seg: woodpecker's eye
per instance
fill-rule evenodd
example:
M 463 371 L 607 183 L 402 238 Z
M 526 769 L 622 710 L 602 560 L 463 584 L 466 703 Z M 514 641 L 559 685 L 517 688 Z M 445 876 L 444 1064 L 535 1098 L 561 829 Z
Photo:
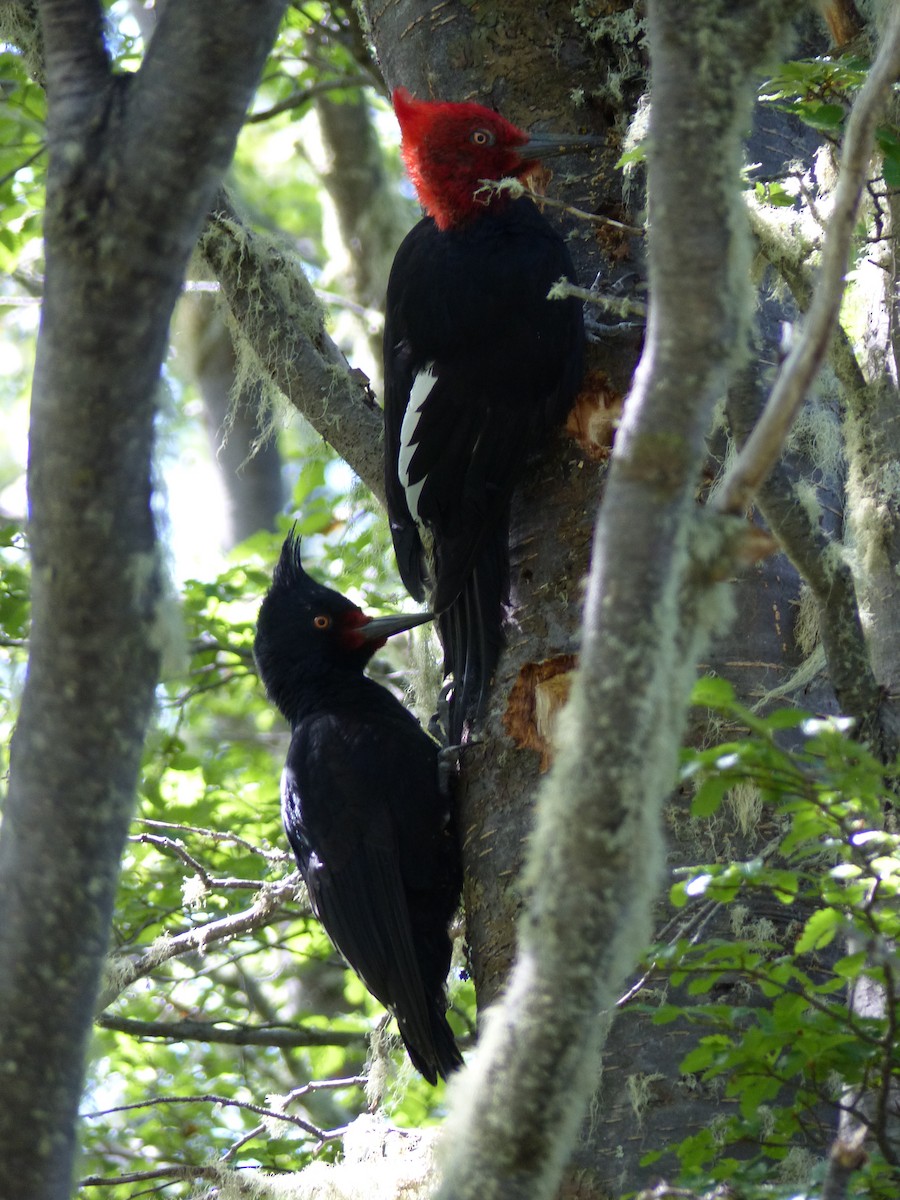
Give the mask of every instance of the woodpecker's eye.
M 326 615 L 317 615 L 313 621 L 314 627 L 320 630 L 324 630 L 329 628 L 331 624 L 331 618 Z
M 471 143 L 480 147 L 493 145 L 495 140 L 491 131 L 484 129 L 475 129 L 470 136 Z

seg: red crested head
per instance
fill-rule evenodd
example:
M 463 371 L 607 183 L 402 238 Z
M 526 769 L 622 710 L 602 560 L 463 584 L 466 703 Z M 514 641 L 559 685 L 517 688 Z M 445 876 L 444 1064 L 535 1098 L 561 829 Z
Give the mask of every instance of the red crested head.
M 545 150 L 536 149 L 529 135 L 498 114 L 478 104 L 417 101 L 402 87 L 393 92 L 393 105 L 401 130 L 403 159 L 422 206 L 442 230 L 464 224 L 490 204 L 503 203 L 506 198 L 488 194 L 476 197 L 482 181 L 510 177 L 523 178 L 534 169 Z

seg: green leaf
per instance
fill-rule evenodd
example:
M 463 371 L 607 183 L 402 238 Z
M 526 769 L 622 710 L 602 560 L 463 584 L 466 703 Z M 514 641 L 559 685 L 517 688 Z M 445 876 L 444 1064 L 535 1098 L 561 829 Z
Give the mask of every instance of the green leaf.
M 777 180 L 762 182 L 757 182 L 754 186 L 755 196 L 760 203 L 765 203 L 777 207 L 793 207 L 796 203 L 796 196 L 790 192 Z
M 809 720 L 812 714 L 802 709 L 796 708 L 782 708 L 774 711 L 763 718 L 763 722 L 766 727 L 773 730 L 781 730 L 797 728 Z
M 800 888 L 800 880 L 797 872 L 784 869 L 773 869 L 765 872 L 762 877 L 780 902 L 784 904 L 790 904 L 796 899 Z
M 900 147 L 895 147 L 888 151 L 885 151 L 883 158 L 883 175 L 885 183 L 889 189 L 896 189 L 900 188 Z
M 795 944 L 795 953 L 802 954 L 822 949 L 829 944 L 840 930 L 843 922 L 841 913 L 832 907 L 828 907 L 819 910 L 810 916 Z
M 623 153 L 617 161 L 616 165 L 616 169 L 620 169 L 635 164 L 646 161 L 647 155 L 647 145 L 646 141 L 641 141 L 635 146 Z
M 731 1048 L 733 1044 L 731 1039 L 723 1035 L 714 1035 L 702 1039 L 700 1044 L 692 1049 L 684 1058 L 680 1064 L 679 1069 L 684 1074 L 709 1071 L 719 1064 L 723 1052 Z
M 812 128 L 828 132 L 838 132 L 842 125 L 845 115 L 845 109 L 841 104 L 813 102 L 799 102 L 791 108 L 802 120 Z
M 830 874 L 833 879 L 840 880 L 848 880 L 858 878 L 862 873 L 862 868 L 856 864 L 847 862 L 839 864 L 830 870 Z
M 719 808 L 723 798 L 732 785 L 732 781 L 726 776 L 720 775 L 707 778 L 698 789 L 691 801 L 691 815 L 697 818 L 711 817 Z
M 696 681 L 692 691 L 691 702 L 695 705 L 717 709 L 728 708 L 736 701 L 733 686 L 726 680 L 713 676 L 705 676 Z

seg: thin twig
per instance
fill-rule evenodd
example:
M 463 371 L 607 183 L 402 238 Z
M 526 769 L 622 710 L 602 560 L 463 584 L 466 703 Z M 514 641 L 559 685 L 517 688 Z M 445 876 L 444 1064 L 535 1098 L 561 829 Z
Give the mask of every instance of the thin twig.
M 352 1087 L 365 1087 L 368 1082 L 367 1076 L 355 1076 L 345 1078 L 313 1081 L 293 1090 L 283 1098 L 286 1105 L 311 1093 L 328 1090 L 336 1090 Z M 219 1161 L 226 1165 L 242 1147 L 266 1132 L 266 1123 L 262 1123 L 236 1141 L 223 1153 Z M 317 1155 L 327 1143 L 341 1137 L 346 1133 L 348 1126 L 344 1125 L 323 1133 L 312 1152 L 313 1156 Z
M 288 861 L 291 857 L 286 851 L 262 848 L 231 832 L 216 831 L 203 827 L 144 818 L 136 818 L 134 823 L 153 829 L 165 829 L 178 832 L 196 834 L 217 843 L 229 842 L 264 858 L 270 862 L 279 862 Z
M 324 81 L 313 85 L 275 104 L 268 109 L 249 115 L 245 124 L 262 123 L 284 112 L 294 110 L 311 102 L 316 96 L 339 90 L 355 90 L 370 86 L 373 80 L 361 74 L 337 79 Z
M 159 1021 L 146 1021 L 103 1013 L 96 1022 L 101 1028 L 123 1033 L 136 1038 L 159 1038 L 174 1042 L 187 1042 L 191 1041 L 239 1046 L 257 1046 L 282 1049 L 333 1046 L 356 1049 L 364 1044 L 366 1032 L 292 1025 L 254 1026 L 217 1023 L 195 1020 Z
M 226 1108 L 237 1108 L 267 1118 L 286 1122 L 293 1125 L 319 1140 L 327 1137 L 327 1132 L 299 1117 L 255 1104 L 215 1094 L 204 1093 L 195 1095 L 175 1096 L 155 1096 L 142 1101 L 81 1114 L 81 1119 L 93 1119 L 117 1113 L 152 1107 L 192 1103 L 204 1103 L 213 1104 Z
M 900 8 L 895 9 L 882 44 L 848 120 L 834 202 L 824 242 L 820 275 L 813 300 L 800 334 L 784 364 L 761 417 L 724 480 L 712 505 L 720 512 L 740 515 L 779 457 L 788 432 L 825 357 L 838 318 L 857 210 L 871 159 L 874 129 L 889 91 L 900 73 Z
M 177 858 L 192 870 L 207 890 L 258 890 L 261 881 L 240 878 L 216 877 L 186 850 L 183 844 L 177 839 L 146 833 L 128 837 L 128 842 L 153 845 L 163 853 L 167 853 Z
M 697 912 L 690 914 L 677 913 L 665 923 L 655 936 L 654 940 L 659 941 L 668 935 L 670 930 L 674 928 L 674 936 L 668 938 L 667 945 L 674 945 L 677 940 L 690 936 L 691 944 L 696 944 L 703 930 L 722 907 L 719 901 L 707 901 Z M 641 992 L 650 979 L 662 972 L 655 958 L 650 964 L 616 1001 L 616 1009 L 623 1008 Z
M 20 296 L 2 296 L 0 299 L 0 307 L 38 308 L 42 303 L 42 297 Z
M 474 193 L 477 200 L 480 195 L 487 196 L 508 190 L 514 198 L 526 196 L 535 202 L 564 212 L 578 219 L 594 224 L 611 226 L 628 233 L 644 236 L 646 232 L 644 228 L 632 226 L 604 215 L 591 213 L 568 204 L 563 201 L 543 195 L 529 188 L 519 180 L 514 178 L 506 178 L 499 180 L 481 180 L 479 189 Z
M 25 169 L 31 165 L 45 153 L 46 149 L 46 143 L 43 143 L 36 151 L 0 177 L 0 188 L 12 180 L 18 172 Z
M 554 198 L 546 196 L 524 187 L 522 192 L 537 203 L 562 211 L 574 217 L 594 224 L 611 226 L 624 232 L 644 237 L 647 231 L 641 227 L 636 227 L 604 215 L 591 213 Z
M 78 1181 L 77 1188 L 96 1187 L 107 1187 L 162 1179 L 173 1182 L 191 1181 L 204 1178 L 220 1179 L 220 1174 L 217 1168 L 184 1164 L 174 1164 L 146 1171 L 130 1172 L 124 1175 L 108 1177 L 104 1176 L 89 1176 Z
M 142 954 L 134 959 L 122 961 L 125 956 L 113 957 L 96 1011 L 101 1012 L 132 984 L 156 970 L 166 961 L 193 952 L 203 952 L 214 942 L 231 939 L 269 924 L 275 915 L 284 904 L 294 899 L 299 883 L 299 874 L 293 873 L 285 879 L 260 887 L 254 902 L 249 908 L 237 914 L 209 922 L 172 937 L 160 937 Z
M 594 291 L 571 283 L 567 280 L 562 279 L 553 284 L 548 295 L 548 299 L 558 299 L 573 297 L 595 305 L 613 313 L 621 318 L 632 316 L 647 317 L 649 307 L 643 302 L 634 300 L 627 297 Z

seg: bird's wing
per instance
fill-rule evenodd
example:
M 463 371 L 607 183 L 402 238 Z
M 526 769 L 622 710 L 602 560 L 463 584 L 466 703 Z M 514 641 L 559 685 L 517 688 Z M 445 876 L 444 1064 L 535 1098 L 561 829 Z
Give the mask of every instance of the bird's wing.
M 409 509 L 405 489 L 399 477 L 399 451 L 401 427 L 415 376 L 412 366 L 409 347 L 396 327 L 396 323 L 388 309 L 384 333 L 384 361 L 385 381 L 384 404 L 385 440 L 385 489 L 389 520 L 399 571 L 404 584 L 415 600 L 424 600 L 427 571 L 418 527 Z
M 504 563 L 498 564 L 495 573 L 503 576 L 504 589 L 497 599 L 505 599 L 507 523 L 509 502 L 531 439 L 525 422 L 512 419 L 508 409 L 486 394 L 481 405 L 456 403 L 457 396 L 477 394 L 475 382 L 460 381 L 460 373 L 451 363 L 435 371 L 432 384 L 414 412 L 414 419 L 404 420 L 402 446 L 408 493 L 412 490 L 416 499 L 416 516 L 435 533 L 434 562 L 435 592 L 430 601 L 437 611 L 443 610 L 460 592 L 486 540 L 499 543 Z
M 504 521 L 509 499 L 529 454 L 538 449 L 542 433 L 561 421 L 572 402 L 581 373 L 583 332 L 579 302 L 546 300 L 550 285 L 573 270 L 566 246 L 529 201 L 519 201 L 495 218 L 483 218 L 459 233 L 440 232 L 427 218 L 412 230 L 398 251 L 389 281 L 385 338 L 385 413 L 388 504 L 401 573 L 408 585 L 410 545 L 415 545 L 415 562 L 422 562 L 415 518 L 432 529 L 442 558 L 433 569 L 438 586 L 433 605 L 442 609 L 459 594 L 487 535 Z
M 420 757 L 404 738 L 405 759 L 398 757 L 392 727 L 374 728 L 325 715 L 303 722 L 294 733 L 282 779 L 283 821 L 309 889 L 312 906 L 335 945 L 377 999 L 403 1017 L 411 1040 L 428 1047 L 432 1030 L 411 918 L 407 876 L 423 884 L 429 856 L 428 841 L 401 828 L 406 819 L 414 826 L 421 822 L 421 810 L 436 798 L 436 763 L 429 751 Z M 418 857 L 412 859 L 403 841 L 422 842 Z M 436 824 L 440 818 L 436 811 L 431 820 Z

